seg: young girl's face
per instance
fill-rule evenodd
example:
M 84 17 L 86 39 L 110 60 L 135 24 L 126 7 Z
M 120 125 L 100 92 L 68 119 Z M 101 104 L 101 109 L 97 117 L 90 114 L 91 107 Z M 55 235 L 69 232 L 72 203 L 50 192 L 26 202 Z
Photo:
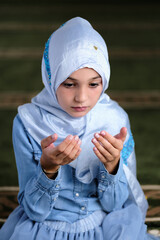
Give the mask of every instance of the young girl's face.
M 83 68 L 74 72 L 58 87 L 57 92 L 56 91 L 58 101 L 60 105 L 67 113 L 73 117 L 81 117 L 85 115 L 94 107 L 98 100 L 101 94 L 103 88 L 102 83 L 102 79 L 100 75 L 94 70 L 90 68 Z

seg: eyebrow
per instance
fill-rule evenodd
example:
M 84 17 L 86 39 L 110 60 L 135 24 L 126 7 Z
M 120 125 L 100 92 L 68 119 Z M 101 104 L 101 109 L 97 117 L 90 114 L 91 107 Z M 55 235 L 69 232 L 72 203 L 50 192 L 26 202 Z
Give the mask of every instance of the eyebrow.
M 96 76 L 88 80 L 94 80 L 102 77 L 98 75 L 99 76 Z M 78 81 L 79 80 L 71 77 L 66 78 L 74 81 Z

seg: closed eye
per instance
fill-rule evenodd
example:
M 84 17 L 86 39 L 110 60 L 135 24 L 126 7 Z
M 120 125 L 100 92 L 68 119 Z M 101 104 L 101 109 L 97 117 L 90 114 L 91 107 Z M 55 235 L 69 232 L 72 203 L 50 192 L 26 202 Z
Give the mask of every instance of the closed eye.
M 75 84 L 73 83 L 63 83 L 63 86 L 67 88 L 69 88 L 75 86 Z
M 89 84 L 91 88 L 92 86 L 93 88 L 99 86 L 101 84 L 99 83 L 91 83 Z

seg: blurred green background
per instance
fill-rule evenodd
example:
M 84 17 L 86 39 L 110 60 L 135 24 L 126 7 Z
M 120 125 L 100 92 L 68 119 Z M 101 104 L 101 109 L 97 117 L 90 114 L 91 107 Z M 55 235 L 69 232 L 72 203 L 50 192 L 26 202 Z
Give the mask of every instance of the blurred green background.
M 64 1 L 51 1 L 47 0 L 43 1 L 19 0 L 0 0 L 0 94 L 4 96 L 12 93 L 28 95 L 40 91 L 43 87 L 41 80 L 41 59 L 45 43 L 53 31 L 72 17 L 78 16 L 88 19 L 93 26 L 104 38 L 107 44 L 110 58 L 111 70 L 111 76 L 109 90 L 110 93 L 118 91 L 122 93 L 131 92 L 141 96 L 141 92 L 152 93 L 154 98 L 154 91 L 160 93 L 160 4 L 155 1 L 146 2 L 136 1 L 105 1 L 105 3 L 90 1 Z M 138 178 L 141 184 L 160 184 L 160 176 L 159 171 L 160 163 L 160 108 L 156 108 L 154 106 L 144 107 L 125 108 L 130 118 L 133 135 L 136 143 L 137 167 Z M 12 121 L 17 112 L 16 108 L 9 105 L 0 104 L 0 131 L 1 135 L 0 142 L 0 186 L 18 185 L 16 168 L 12 146 Z

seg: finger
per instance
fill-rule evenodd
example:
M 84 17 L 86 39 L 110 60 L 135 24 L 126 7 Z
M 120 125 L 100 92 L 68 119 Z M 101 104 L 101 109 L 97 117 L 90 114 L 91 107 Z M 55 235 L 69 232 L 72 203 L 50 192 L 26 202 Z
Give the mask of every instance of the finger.
M 96 147 L 94 147 L 93 150 L 96 155 L 100 161 L 104 164 L 106 163 L 106 159 Z
M 107 143 L 107 141 L 116 149 L 122 150 L 123 146 L 123 141 L 121 139 L 117 139 L 116 137 L 111 135 L 107 132 L 105 131 L 101 131 L 100 134 L 96 133 L 95 136 L 97 139 L 97 140 L 102 142 L 102 145 L 104 140 L 105 140 L 106 140 Z M 103 141 L 103 137 L 104 139 Z
M 99 136 L 98 139 L 97 138 L 95 142 L 94 138 L 93 141 L 94 142 L 96 143 L 95 145 L 103 155 L 105 157 L 109 160 L 113 160 L 113 158 L 116 159 L 114 158 L 119 158 L 120 156 L 120 151 L 122 150 L 123 146 L 123 145 L 122 141 L 120 141 L 116 144 L 117 146 L 117 148 L 116 148 L 109 142 L 101 136 Z M 98 142 L 97 144 L 96 141 Z
M 72 160 L 74 160 L 79 156 L 81 152 L 81 148 L 79 148 L 79 149 Z
M 67 157 L 71 159 L 74 158 L 74 157 L 76 153 L 80 147 L 80 142 L 81 144 L 80 138 L 79 140 L 78 136 L 74 136 L 74 137 L 67 147 L 65 148 L 63 152 L 62 152 L 57 155 L 59 159 L 63 159 L 62 160 Z
M 73 161 L 80 155 L 81 151 L 81 149 L 79 149 L 76 153 L 73 158 L 67 157 L 64 159 L 65 164 L 68 164 Z
M 127 134 L 127 128 L 126 127 L 122 127 L 119 134 L 115 135 L 115 138 L 120 139 L 123 143 L 125 141 Z
M 66 158 L 70 160 L 75 160 L 77 157 L 77 153 L 79 156 L 78 152 L 82 150 L 80 148 L 81 140 L 79 140 L 75 145 L 72 150 L 71 150 Z
M 110 153 L 112 150 L 112 146 L 115 149 L 121 149 L 123 146 L 122 142 L 118 140 L 114 137 L 108 133 L 104 131 L 100 131 L 102 132 L 99 134 L 97 133 L 94 135 L 97 141 L 101 143 L 102 147 L 103 145 Z
M 100 144 L 98 140 L 97 142 L 97 139 L 93 138 L 92 141 L 96 148 L 101 154 L 101 156 L 102 154 L 104 158 L 110 161 L 113 160 L 113 157 L 111 153 L 112 153 L 114 148 L 110 143 L 106 141 L 105 146 Z M 108 147 L 107 145 L 108 143 Z
M 42 150 L 43 149 L 47 147 L 48 147 L 57 140 L 58 136 L 56 133 L 54 134 L 49 136 L 43 139 L 42 138 L 41 145 Z
M 58 155 L 63 153 L 67 147 L 72 141 L 74 138 L 74 136 L 70 135 L 68 135 L 64 140 L 64 141 L 59 144 L 54 150 L 55 150 L 54 153 L 57 157 Z

